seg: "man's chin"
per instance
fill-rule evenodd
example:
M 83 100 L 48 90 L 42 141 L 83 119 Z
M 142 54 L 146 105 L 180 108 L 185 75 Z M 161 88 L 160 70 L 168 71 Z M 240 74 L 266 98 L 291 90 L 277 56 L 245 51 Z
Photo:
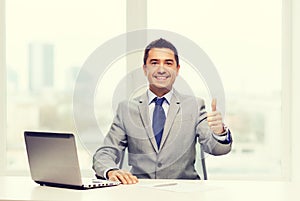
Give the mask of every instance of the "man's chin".
M 165 91 L 170 91 L 172 87 L 168 85 L 162 84 L 151 84 L 152 87 L 158 90 Z

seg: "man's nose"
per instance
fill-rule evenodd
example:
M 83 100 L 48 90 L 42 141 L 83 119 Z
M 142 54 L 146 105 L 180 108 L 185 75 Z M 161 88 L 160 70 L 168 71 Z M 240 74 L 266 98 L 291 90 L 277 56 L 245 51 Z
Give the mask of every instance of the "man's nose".
M 161 74 L 164 73 L 165 73 L 165 69 L 163 65 L 161 65 L 158 67 L 158 71 L 157 72 Z

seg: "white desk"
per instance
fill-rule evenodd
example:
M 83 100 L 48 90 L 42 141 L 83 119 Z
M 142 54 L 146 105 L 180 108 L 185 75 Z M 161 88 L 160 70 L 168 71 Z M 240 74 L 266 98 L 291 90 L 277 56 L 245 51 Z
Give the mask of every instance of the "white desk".
M 64 189 L 40 186 L 36 184 L 28 177 L 0 177 L 0 200 L 86 200 L 96 200 L 105 201 L 110 200 L 131 201 L 140 200 L 145 201 L 162 200 L 168 200 L 173 201 L 182 200 L 215 201 L 223 201 L 228 200 L 233 201 L 237 200 L 250 201 L 264 200 L 281 201 L 300 201 L 300 196 L 297 194 L 300 193 L 300 187 L 294 183 L 286 182 L 274 182 L 252 181 L 212 181 L 214 180 L 202 181 L 172 180 L 140 180 L 139 184 L 133 185 L 123 185 L 112 187 L 88 190 L 80 190 Z M 174 181 L 178 184 L 174 186 L 164 187 L 147 187 L 144 185 L 149 185 L 161 183 L 173 183 Z M 168 190 L 162 188 L 169 188 Z

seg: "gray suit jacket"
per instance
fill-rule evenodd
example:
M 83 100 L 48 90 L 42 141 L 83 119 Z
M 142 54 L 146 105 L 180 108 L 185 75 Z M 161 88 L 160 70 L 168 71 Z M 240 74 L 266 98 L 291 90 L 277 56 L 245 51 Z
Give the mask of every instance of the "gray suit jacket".
M 213 137 L 212 132 L 207 124 L 205 106 L 203 100 L 191 96 L 181 95 L 175 89 L 169 107 L 162 138 L 160 148 L 158 149 L 150 121 L 148 106 L 148 98 L 147 93 L 131 101 L 121 102 L 118 107 L 116 115 L 111 126 L 110 130 L 104 140 L 104 144 L 94 153 L 93 168 L 98 176 L 103 177 L 105 171 L 109 168 L 118 168 L 117 164 L 119 163 L 122 153 L 127 146 L 128 150 L 128 164 L 132 166 L 131 173 L 140 178 L 200 179 L 194 167 L 196 151 L 195 147 L 197 140 L 201 143 L 203 150 L 208 153 L 215 155 L 220 155 L 228 153 L 231 149 L 231 145 L 232 141 L 226 143 L 219 141 Z

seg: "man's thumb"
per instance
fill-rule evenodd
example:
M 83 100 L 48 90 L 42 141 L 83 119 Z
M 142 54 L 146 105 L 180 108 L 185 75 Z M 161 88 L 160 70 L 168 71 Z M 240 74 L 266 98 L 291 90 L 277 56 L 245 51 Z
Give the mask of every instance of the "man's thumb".
M 213 97 L 211 105 L 212 111 L 216 111 L 217 100 L 214 98 Z

